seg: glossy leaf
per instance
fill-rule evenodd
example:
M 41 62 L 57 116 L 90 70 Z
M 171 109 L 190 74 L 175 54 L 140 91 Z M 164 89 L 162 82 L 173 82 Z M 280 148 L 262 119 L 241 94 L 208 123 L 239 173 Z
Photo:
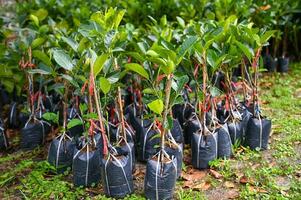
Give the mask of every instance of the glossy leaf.
M 31 45 L 31 48 L 34 49 L 42 45 L 46 40 L 45 38 L 37 38 L 34 40 L 33 41 Z
M 125 68 L 132 71 L 137 73 L 143 77 L 147 79 L 149 79 L 149 76 L 147 71 L 140 65 L 136 63 L 127 63 L 129 64 L 125 64 Z
M 75 118 L 75 119 L 70 120 L 67 125 L 67 128 L 70 129 L 74 127 L 79 125 L 83 125 L 83 121 L 79 119 Z
M 161 115 L 162 111 L 163 113 L 164 104 L 163 106 L 163 101 L 161 99 L 157 99 L 148 104 L 147 105 L 151 111 L 152 111 L 157 114 Z
M 45 64 L 49 66 L 53 65 L 51 63 L 51 62 L 50 58 L 43 52 L 39 50 L 33 50 L 32 53 L 33 57 L 36 58 L 41 61 Z
M 70 71 L 72 70 L 74 66 L 71 59 L 69 55 L 67 54 L 62 50 L 54 50 L 53 53 L 53 57 L 57 64 L 66 70 Z
M 99 86 L 103 93 L 106 94 L 110 91 L 111 87 L 111 83 L 104 77 L 100 77 L 99 82 Z
M 65 42 L 76 52 L 78 48 L 79 44 L 71 38 L 67 37 L 69 38 L 65 37 L 62 37 L 62 40 Z
M 251 61 L 253 56 L 254 56 L 254 53 L 252 49 L 238 41 L 235 41 L 235 42 L 239 48 L 244 54 L 248 59 L 250 61 Z
M 97 57 L 96 61 L 94 63 L 94 68 L 93 66 L 94 74 L 96 77 L 100 72 L 102 69 L 104 65 L 104 64 L 108 58 L 109 56 L 109 54 L 102 54 L 102 55 Z

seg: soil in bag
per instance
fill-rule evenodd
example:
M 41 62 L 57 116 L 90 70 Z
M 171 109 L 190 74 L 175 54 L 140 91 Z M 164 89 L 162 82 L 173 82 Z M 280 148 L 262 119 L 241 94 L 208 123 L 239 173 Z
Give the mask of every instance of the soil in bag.
M 234 121 L 228 122 L 228 128 L 231 138 L 232 144 L 234 145 L 236 143 L 241 144 L 241 143 L 243 140 L 243 129 L 241 121 L 237 121 L 233 120 Z
M 174 192 L 177 175 L 176 170 L 177 172 L 177 161 L 175 157 L 173 157 L 170 161 L 166 161 L 160 162 L 158 161 L 160 160 L 155 157 L 153 159 L 149 159 L 146 166 L 146 171 L 144 183 L 144 190 L 146 198 L 152 200 L 166 200 L 173 199 Z
M 74 154 L 75 147 L 75 143 L 67 135 L 63 134 L 53 139 L 53 140 L 50 145 L 48 155 L 48 162 L 53 166 L 56 168 L 58 173 L 62 173 L 67 170 L 67 169 L 72 167 L 73 154 Z
M 72 167 L 73 173 L 73 182 L 75 186 L 84 186 L 86 187 L 91 186 L 100 182 L 101 176 L 101 157 L 99 148 L 93 148 L 89 145 L 87 144 L 80 150 L 76 150 L 75 154 L 74 154 Z
M 245 140 L 245 145 L 250 147 L 253 150 L 257 148 L 261 149 L 259 150 L 267 149 L 269 137 L 271 129 L 271 120 L 264 118 L 259 117 L 259 118 L 252 117 L 249 121 L 247 127 L 246 135 Z
M 218 158 L 230 158 L 230 157 L 232 153 L 232 148 L 231 139 L 228 128 L 227 124 L 223 124 L 216 130 L 218 138 L 217 140 L 218 148 L 217 146 L 218 152 L 217 154 Z
M 202 135 L 196 132 L 197 133 L 193 133 L 191 145 L 192 155 L 191 154 L 192 160 L 192 164 L 194 168 L 200 169 L 204 169 L 209 168 L 209 162 L 213 160 L 217 157 L 218 149 L 217 139 L 217 135 L 216 133 L 207 135 Z
M 109 159 L 103 160 L 102 173 L 102 184 L 104 188 L 105 194 L 110 197 L 117 198 L 122 198 L 126 196 L 127 195 L 132 193 L 134 189 L 133 182 L 132 170 L 131 165 L 132 167 L 132 162 L 130 156 L 130 154 L 122 155 L 116 155 L 110 154 L 108 158 Z
M 41 145 L 44 141 L 47 133 L 43 122 L 38 120 L 34 120 L 36 121 L 29 121 L 25 124 L 24 128 L 22 128 L 20 132 L 21 134 L 21 148 L 27 150 L 31 150 Z

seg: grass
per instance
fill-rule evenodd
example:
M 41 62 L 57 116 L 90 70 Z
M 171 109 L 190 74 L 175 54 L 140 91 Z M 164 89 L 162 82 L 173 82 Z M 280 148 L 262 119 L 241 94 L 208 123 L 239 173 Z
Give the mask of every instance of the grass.
M 237 199 L 301 199 L 301 124 L 300 117 L 301 99 L 296 97 L 295 93 L 297 89 L 301 88 L 301 64 L 294 64 L 289 74 L 267 74 L 263 75 L 261 83 L 261 97 L 263 114 L 272 119 L 273 127 L 273 132 L 271 142 L 269 149 L 263 152 L 252 151 L 247 148 L 235 148 L 233 158 L 229 160 L 216 160 L 211 163 L 214 169 L 224 177 L 218 180 L 211 176 L 205 178 L 211 183 L 211 187 L 207 190 L 201 192 L 188 189 L 181 188 L 183 182 L 179 181 L 177 185 L 176 197 L 179 199 L 189 200 L 196 199 L 214 199 L 214 192 L 215 188 L 220 188 L 226 192 L 236 189 L 238 193 Z M 88 189 L 80 188 L 75 188 L 72 183 L 70 173 L 59 175 L 54 174 L 51 166 L 45 161 L 37 161 L 37 156 L 45 160 L 46 156 L 41 149 L 29 152 L 22 152 L 20 151 L 0 157 L 0 168 L 3 171 L 0 176 L 0 199 L 20 198 L 29 199 L 109 199 L 102 195 L 103 194 L 101 185 L 96 186 Z M 143 191 L 137 191 L 136 193 L 125 198 L 136 200 L 145 199 L 142 195 Z M 234 184 L 234 188 L 228 188 L 224 186 L 226 182 L 230 182 Z M 242 181 L 243 176 L 247 181 Z

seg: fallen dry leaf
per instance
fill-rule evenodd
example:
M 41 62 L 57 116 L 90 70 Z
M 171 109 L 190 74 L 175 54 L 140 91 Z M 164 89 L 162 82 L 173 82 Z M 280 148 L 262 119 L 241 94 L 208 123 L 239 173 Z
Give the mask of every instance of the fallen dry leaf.
M 260 188 L 256 190 L 259 192 L 260 193 L 269 193 L 265 190 Z
M 183 179 L 189 181 L 194 180 L 198 180 L 202 179 L 206 176 L 206 172 L 204 171 L 202 171 L 194 169 L 189 169 L 187 173 L 182 173 L 182 175 L 181 175 Z
M 193 174 L 182 173 L 182 178 L 187 181 L 194 181 L 203 179 L 206 175 L 206 173 L 202 171 L 197 171 L 199 172 L 191 173 Z
M 254 170 L 260 166 L 260 164 L 258 163 L 254 165 L 250 168 L 252 168 Z
M 194 184 L 193 181 L 185 181 L 183 185 L 184 188 L 192 188 L 193 184 Z
M 235 186 L 236 185 L 232 182 L 228 181 L 227 180 L 224 184 L 225 187 L 230 188 L 234 188 Z
M 269 167 L 273 167 L 277 164 L 274 160 L 273 162 L 269 163 Z
M 223 177 L 221 174 L 216 171 L 212 169 L 210 169 L 209 172 L 211 175 L 217 179 L 219 179 Z
M 208 182 L 204 182 L 202 183 L 201 183 L 192 187 L 193 189 L 198 190 L 205 191 L 203 190 L 208 190 L 211 186 L 212 185 Z
M 254 185 L 254 181 L 252 179 L 245 176 L 243 176 L 241 177 L 239 182 L 242 184 L 247 184 L 248 183 Z

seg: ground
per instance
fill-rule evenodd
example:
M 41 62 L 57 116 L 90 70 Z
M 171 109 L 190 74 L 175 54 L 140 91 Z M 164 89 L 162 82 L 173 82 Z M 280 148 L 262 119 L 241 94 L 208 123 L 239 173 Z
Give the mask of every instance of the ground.
M 182 177 L 177 182 L 175 198 L 188 200 L 195 199 L 301 199 L 301 105 L 301 64 L 293 64 L 288 74 L 263 74 L 261 78 L 260 89 L 263 114 L 272 120 L 272 135 L 270 141 L 270 146 L 268 150 L 259 152 L 240 147 L 235 148 L 233 157 L 229 160 L 217 160 L 212 163 L 212 169 L 203 171 L 193 169 L 189 164 L 189 157 L 186 151 L 184 171 Z M 86 189 L 82 188 L 76 188 L 72 185 L 72 181 L 70 173 L 58 175 L 51 172 L 52 169 L 46 161 L 48 145 L 42 148 L 38 148 L 33 151 L 24 152 L 18 149 L 18 132 L 9 130 L 9 134 L 10 138 L 13 142 L 13 148 L 5 153 L 0 153 L 0 199 L 108 199 L 100 194 L 103 194 L 101 185 Z M 135 174 L 135 194 L 128 197 L 125 199 L 143 199 L 143 177 L 145 168 L 144 164 L 138 164 Z

